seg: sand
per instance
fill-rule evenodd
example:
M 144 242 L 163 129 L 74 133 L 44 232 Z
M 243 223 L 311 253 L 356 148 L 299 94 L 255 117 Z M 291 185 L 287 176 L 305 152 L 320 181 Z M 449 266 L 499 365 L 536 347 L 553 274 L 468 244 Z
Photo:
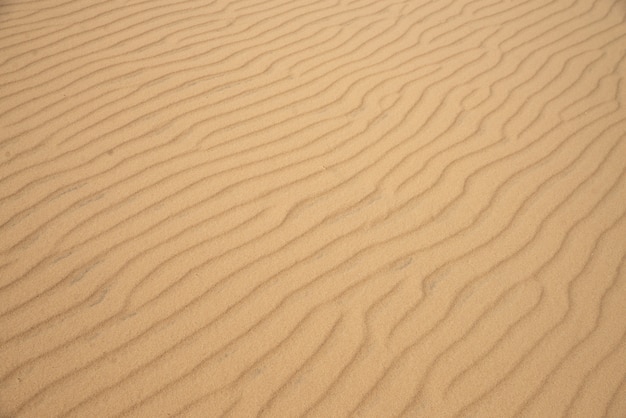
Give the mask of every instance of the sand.
M 11 0 L 0 2 L 0 416 L 7 417 L 219 417 L 396 417 L 626 417 L 626 2 L 619 0 L 120 0 L 93 2 L 73 0 Z

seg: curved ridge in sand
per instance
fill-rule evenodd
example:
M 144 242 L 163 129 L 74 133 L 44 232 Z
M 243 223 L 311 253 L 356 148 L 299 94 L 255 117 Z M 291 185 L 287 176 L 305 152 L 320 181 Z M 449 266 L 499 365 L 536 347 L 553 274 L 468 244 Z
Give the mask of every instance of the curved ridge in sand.
M 259 416 L 572 417 L 626 417 L 626 111 L 626 4 L 621 0 L 431 0 L 213 0 L 145 1 L 12 0 L 0 3 L 0 414 L 4 416 Z

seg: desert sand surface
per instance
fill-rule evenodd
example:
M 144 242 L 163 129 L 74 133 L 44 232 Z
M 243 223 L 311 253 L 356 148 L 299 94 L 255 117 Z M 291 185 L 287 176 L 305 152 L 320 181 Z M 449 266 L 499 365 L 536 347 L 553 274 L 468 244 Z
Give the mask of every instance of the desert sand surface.
M 0 0 L 0 417 L 254 417 L 626 417 L 626 2 L 622 0 L 142 0 Z

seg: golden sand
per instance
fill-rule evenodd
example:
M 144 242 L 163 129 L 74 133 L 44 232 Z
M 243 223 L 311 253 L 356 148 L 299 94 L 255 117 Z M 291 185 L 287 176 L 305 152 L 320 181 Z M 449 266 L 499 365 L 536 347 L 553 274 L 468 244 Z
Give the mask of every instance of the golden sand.
M 9 0 L 0 2 L 0 415 L 4 417 L 214 416 L 315 417 L 626 417 L 626 2 L 622 0 L 149 0 Z

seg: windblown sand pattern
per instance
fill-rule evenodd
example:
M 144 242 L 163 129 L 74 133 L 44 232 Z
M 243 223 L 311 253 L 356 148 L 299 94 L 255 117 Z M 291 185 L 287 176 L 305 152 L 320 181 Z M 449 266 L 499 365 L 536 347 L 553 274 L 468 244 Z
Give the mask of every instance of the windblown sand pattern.
M 209 416 L 422 417 L 626 417 L 626 3 L 622 0 L 115 0 L 12 0 L 0 2 L 0 413 L 7 417 Z

